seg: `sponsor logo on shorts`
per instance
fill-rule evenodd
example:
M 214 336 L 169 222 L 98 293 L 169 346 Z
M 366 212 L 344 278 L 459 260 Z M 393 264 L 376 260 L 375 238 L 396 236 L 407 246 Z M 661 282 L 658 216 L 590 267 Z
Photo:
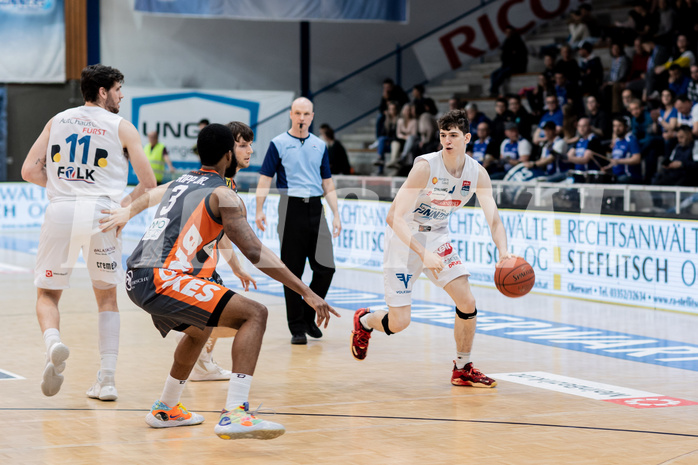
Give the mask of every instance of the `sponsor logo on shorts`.
M 52 270 L 46 270 L 45 275 L 48 278 L 53 277 L 53 273 Z
M 174 291 L 189 297 L 192 297 L 201 302 L 206 302 L 212 300 L 216 291 L 220 289 L 217 285 L 211 284 L 202 284 L 206 282 L 191 275 L 183 274 L 168 269 L 160 268 L 158 271 L 159 277 L 164 281 L 162 285 L 163 290 L 171 286 Z
M 115 260 L 111 262 L 96 262 L 97 268 L 103 270 L 109 271 L 113 271 L 117 269 L 118 268 L 118 264 Z
M 453 249 L 451 243 L 444 243 L 437 249 L 435 253 L 441 257 L 445 257 L 449 255 L 453 252 Z
M 456 207 L 460 205 L 462 201 L 458 200 L 451 200 L 453 199 L 446 200 L 434 199 L 433 198 L 432 203 L 439 206 L 452 207 Z
M 396 273 L 396 278 L 404 284 L 405 289 L 407 289 L 408 285 L 409 282 L 413 275 L 412 274 L 400 273 Z
M 466 180 L 465 182 L 464 180 L 461 189 L 461 193 L 464 194 L 470 191 L 471 182 Z
M 111 246 L 113 247 L 101 248 L 97 248 L 93 250 L 94 254 L 97 255 L 109 255 L 114 252 L 115 252 L 116 248 L 115 246 Z
M 148 281 L 150 279 L 146 276 L 133 280 L 133 272 L 134 271 L 130 270 L 126 272 L 126 287 L 127 291 L 130 291 L 137 285 Z
M 425 203 L 421 203 L 413 212 L 418 214 L 423 217 L 438 220 L 444 219 L 448 217 L 449 213 L 439 209 L 434 208 L 430 205 Z

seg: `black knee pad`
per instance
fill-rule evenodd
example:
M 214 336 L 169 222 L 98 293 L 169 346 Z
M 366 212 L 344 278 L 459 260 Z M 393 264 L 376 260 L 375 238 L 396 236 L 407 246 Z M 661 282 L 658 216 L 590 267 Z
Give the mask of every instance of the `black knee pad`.
M 386 335 L 389 335 L 394 334 L 389 328 L 389 323 L 388 314 L 386 313 L 382 320 L 382 325 L 384 329 Z
M 461 312 L 456 306 L 456 313 L 458 317 L 465 320 L 474 319 L 477 314 L 477 309 L 473 310 L 475 311 L 471 313 L 467 313 Z

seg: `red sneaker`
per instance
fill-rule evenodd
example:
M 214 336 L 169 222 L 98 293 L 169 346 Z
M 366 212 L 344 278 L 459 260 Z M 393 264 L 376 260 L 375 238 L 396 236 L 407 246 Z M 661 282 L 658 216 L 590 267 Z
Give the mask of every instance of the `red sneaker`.
M 368 308 L 363 308 L 356 311 L 353 319 L 354 327 L 352 333 L 351 348 L 353 357 L 358 360 L 362 360 L 365 359 L 372 330 L 365 330 L 359 319 L 370 312 Z
M 472 362 L 470 362 L 462 369 L 457 369 L 455 365 L 453 370 L 451 382 L 453 385 L 462 386 L 467 386 L 487 388 L 495 387 L 498 383 L 493 379 L 488 377 L 472 366 Z

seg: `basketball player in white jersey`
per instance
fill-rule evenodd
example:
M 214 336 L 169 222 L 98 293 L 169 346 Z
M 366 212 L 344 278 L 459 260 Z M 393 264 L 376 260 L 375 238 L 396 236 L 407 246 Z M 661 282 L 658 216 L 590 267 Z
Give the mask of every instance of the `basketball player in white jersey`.
M 96 382 L 87 392 L 88 397 L 103 400 L 116 400 L 118 396 L 114 377 L 117 359 L 120 324 L 116 296 L 116 286 L 124 281 L 121 259 L 121 241 L 114 232 L 102 233 L 99 229 L 100 210 L 124 206 L 156 185 L 154 174 L 144 153 L 138 131 L 132 124 L 117 115 L 122 95 L 123 75 L 116 69 L 101 65 L 91 65 L 82 70 L 81 89 L 86 105 L 63 111 L 50 120 L 30 150 L 22 168 L 22 179 L 46 188 L 49 201 L 40 235 L 34 281 L 37 288 L 37 316 L 45 341 L 47 353 L 41 388 L 45 396 L 53 396 L 60 391 L 69 350 L 61 341 L 59 330 L 60 316 L 58 306 L 63 290 L 68 288 L 72 271 L 81 249 L 86 263 L 98 307 L 100 366 Z M 127 182 L 129 159 L 140 182 L 129 196 L 123 197 Z
M 476 193 L 499 253 L 500 261 L 508 257 L 506 233 L 492 195 L 492 185 L 487 172 L 477 161 L 466 155 L 466 147 L 470 139 L 469 124 L 465 110 L 451 110 L 438 120 L 442 150 L 418 157 L 405 182 L 401 187 L 392 204 L 387 217 L 383 271 L 386 301 L 389 311 L 360 309 L 355 312 L 351 354 L 359 361 L 366 357 L 369 340 L 374 329 L 390 335 L 404 330 L 410 323 L 413 284 L 423 271 L 432 282 L 446 291 L 456 304 L 454 329 L 457 351 L 451 382 L 456 385 L 490 388 L 496 386 L 496 382 L 473 367 L 470 357 L 476 326 L 476 305 L 468 280 L 469 273 L 451 244 L 448 227 L 449 218 L 452 212 L 465 205 L 471 196 Z

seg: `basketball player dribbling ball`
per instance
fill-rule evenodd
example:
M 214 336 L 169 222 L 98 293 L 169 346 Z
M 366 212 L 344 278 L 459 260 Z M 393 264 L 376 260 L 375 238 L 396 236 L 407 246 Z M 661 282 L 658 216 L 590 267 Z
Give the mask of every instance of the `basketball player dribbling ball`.
M 214 327 L 237 329 L 232 348 L 233 373 L 229 382 L 227 400 L 214 431 L 222 439 L 272 439 L 286 432 L 282 425 L 256 418 L 249 410 L 248 395 L 266 327 L 267 308 L 209 280 L 215 269 L 218 256 L 216 249 L 222 231 L 259 270 L 299 293 L 317 313 L 317 324 L 328 323 L 331 314 L 338 316 L 337 312 L 298 279 L 256 236 L 247 221 L 247 210 L 239 196 L 225 184 L 224 173 L 236 161 L 234 135 L 228 127 L 218 124 L 209 124 L 198 135 L 197 145 L 202 167 L 154 190 L 156 197 L 161 188 L 167 188 L 152 222 L 129 259 L 126 280 L 127 292 L 134 303 L 151 314 L 154 324 L 163 337 L 172 329 L 186 333 L 174 353 L 174 361 L 161 396 L 153 405 L 146 417 L 146 424 L 155 428 L 195 425 L 204 422 L 204 417 L 186 410 L 179 401 L 187 379 Z M 102 223 L 104 230 L 120 229 L 128 218 L 145 209 L 151 201 L 149 196 L 137 200 L 124 218 L 124 209 L 112 211 L 110 219 Z
M 406 180 L 395 197 L 388 214 L 383 269 L 385 296 L 389 311 L 360 309 L 355 312 L 352 342 L 352 355 L 359 360 L 365 359 L 371 334 L 374 329 L 390 335 L 404 330 L 410 323 L 413 284 L 423 270 L 432 282 L 446 291 L 455 303 L 455 322 L 456 358 L 450 382 L 455 385 L 489 388 L 496 386 L 496 382 L 473 367 L 470 357 L 476 326 L 477 311 L 468 280 L 469 273 L 451 244 L 448 228 L 449 217 L 453 211 L 464 206 L 473 194 L 477 195 L 499 253 L 500 261 L 508 257 L 506 233 L 492 194 L 492 185 L 486 170 L 475 160 L 466 155 L 465 149 L 470 139 L 468 119 L 464 110 L 452 110 L 438 120 L 442 150 L 418 157 Z
M 115 371 L 117 361 L 120 324 L 115 287 L 123 282 L 121 263 L 121 241 L 114 232 L 104 233 L 99 231 L 100 210 L 125 206 L 156 184 L 154 175 L 143 150 L 139 134 L 134 125 L 117 115 L 122 95 L 121 89 L 124 77 L 117 69 L 101 65 L 91 65 L 82 70 L 81 89 L 86 105 L 63 111 L 50 120 L 30 150 L 22 168 L 22 179 L 46 188 L 49 201 L 40 235 L 34 281 L 37 288 L 36 311 L 46 346 L 46 361 L 41 387 L 45 396 L 53 396 L 60 391 L 69 350 L 60 337 L 58 304 L 64 289 L 68 288 L 72 270 L 81 249 L 86 262 L 98 306 L 100 367 L 96 382 L 87 392 L 88 397 L 103 400 L 116 400 Z M 123 151 L 126 150 L 140 183 L 129 196 L 122 199 L 127 182 L 129 160 Z

